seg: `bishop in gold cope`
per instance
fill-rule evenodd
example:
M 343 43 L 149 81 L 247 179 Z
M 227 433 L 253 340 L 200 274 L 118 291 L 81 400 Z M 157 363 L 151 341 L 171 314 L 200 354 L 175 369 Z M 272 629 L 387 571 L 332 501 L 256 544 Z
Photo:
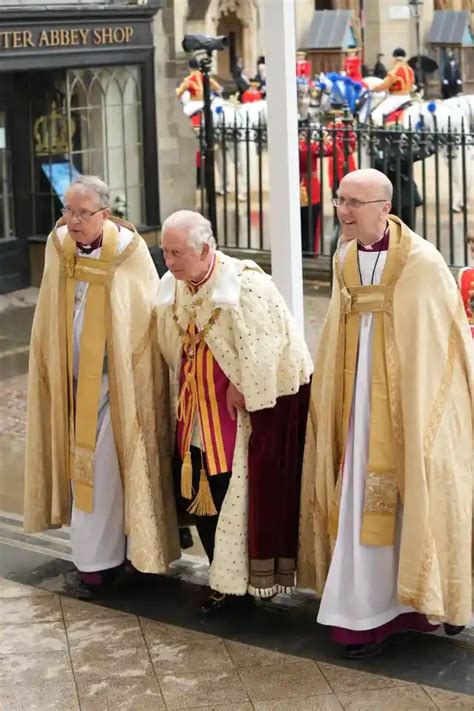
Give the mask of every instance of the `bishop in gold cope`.
M 111 218 L 109 188 L 96 176 L 81 176 L 68 188 L 63 214 L 47 240 L 45 267 L 32 329 L 29 371 L 25 485 L 25 529 L 30 532 L 70 525 L 72 557 L 80 575 L 73 593 L 86 598 L 103 591 L 127 559 L 140 572 L 165 573 L 170 562 L 180 556 L 171 474 L 169 388 L 168 370 L 158 351 L 153 314 L 159 280 L 146 244 L 131 224 Z
M 317 358 L 316 376 L 313 381 L 304 458 L 301 507 L 298 581 L 300 586 L 313 589 L 322 597 L 317 622 L 330 626 L 333 640 L 346 646 L 349 657 L 374 655 L 394 632 L 411 629 L 428 631 L 442 621 L 448 634 L 458 633 L 471 619 L 472 490 L 473 482 L 473 405 L 472 346 L 468 324 L 456 282 L 439 252 L 390 213 L 392 186 L 384 174 L 371 169 L 354 171 L 342 179 L 335 202 L 343 234 L 334 262 L 335 276 L 333 292 Z

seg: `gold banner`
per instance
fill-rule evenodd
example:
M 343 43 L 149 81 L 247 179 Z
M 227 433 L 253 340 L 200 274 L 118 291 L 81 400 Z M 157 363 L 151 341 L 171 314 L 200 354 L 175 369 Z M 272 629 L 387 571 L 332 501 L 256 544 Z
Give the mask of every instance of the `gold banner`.
M 0 50 L 9 50 L 42 47 L 91 47 L 101 45 L 125 45 L 130 43 L 134 34 L 134 28 L 130 26 L 120 26 L 114 27 L 106 26 L 91 28 L 55 28 L 39 30 L 10 30 L 0 32 Z

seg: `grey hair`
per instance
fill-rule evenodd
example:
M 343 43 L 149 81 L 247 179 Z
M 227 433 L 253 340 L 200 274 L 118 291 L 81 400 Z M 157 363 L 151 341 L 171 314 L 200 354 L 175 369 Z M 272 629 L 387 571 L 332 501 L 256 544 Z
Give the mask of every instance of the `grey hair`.
M 204 245 L 208 245 L 211 251 L 216 250 L 216 241 L 213 235 L 212 226 L 209 220 L 199 213 L 194 211 L 186 210 L 180 210 L 171 214 L 163 223 L 161 231 L 162 238 L 166 231 L 171 229 L 186 232 L 187 243 L 198 254 L 202 252 Z
M 84 192 L 93 193 L 96 197 L 101 207 L 109 208 L 111 204 L 110 191 L 109 187 L 102 179 L 97 176 L 89 175 L 79 175 L 71 184 L 68 189 L 79 188 Z

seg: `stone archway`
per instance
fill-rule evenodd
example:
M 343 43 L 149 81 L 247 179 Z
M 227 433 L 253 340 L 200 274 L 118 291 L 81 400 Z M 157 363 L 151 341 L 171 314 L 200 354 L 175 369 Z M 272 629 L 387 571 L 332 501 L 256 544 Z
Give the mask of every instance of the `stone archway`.
M 242 57 L 245 71 L 248 76 L 254 76 L 256 72 L 256 64 L 260 42 L 259 34 L 260 30 L 260 21 L 257 0 L 211 0 L 206 16 L 206 35 L 225 34 L 231 36 L 232 55 Z M 230 76 L 230 64 L 231 52 L 219 53 L 216 70 L 220 76 L 226 77 Z

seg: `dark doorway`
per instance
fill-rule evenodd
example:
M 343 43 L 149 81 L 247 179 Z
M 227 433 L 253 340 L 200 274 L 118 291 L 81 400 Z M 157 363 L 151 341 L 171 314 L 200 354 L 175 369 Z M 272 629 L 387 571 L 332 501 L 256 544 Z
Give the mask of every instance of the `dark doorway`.
M 21 76 L 12 74 L 0 76 L 0 293 L 5 293 L 12 290 L 24 288 L 28 282 L 28 256 L 26 240 L 21 237 L 26 236 L 28 227 L 27 223 L 30 210 L 28 205 L 29 189 L 29 150 L 24 137 L 28 135 L 28 122 L 27 109 Z

